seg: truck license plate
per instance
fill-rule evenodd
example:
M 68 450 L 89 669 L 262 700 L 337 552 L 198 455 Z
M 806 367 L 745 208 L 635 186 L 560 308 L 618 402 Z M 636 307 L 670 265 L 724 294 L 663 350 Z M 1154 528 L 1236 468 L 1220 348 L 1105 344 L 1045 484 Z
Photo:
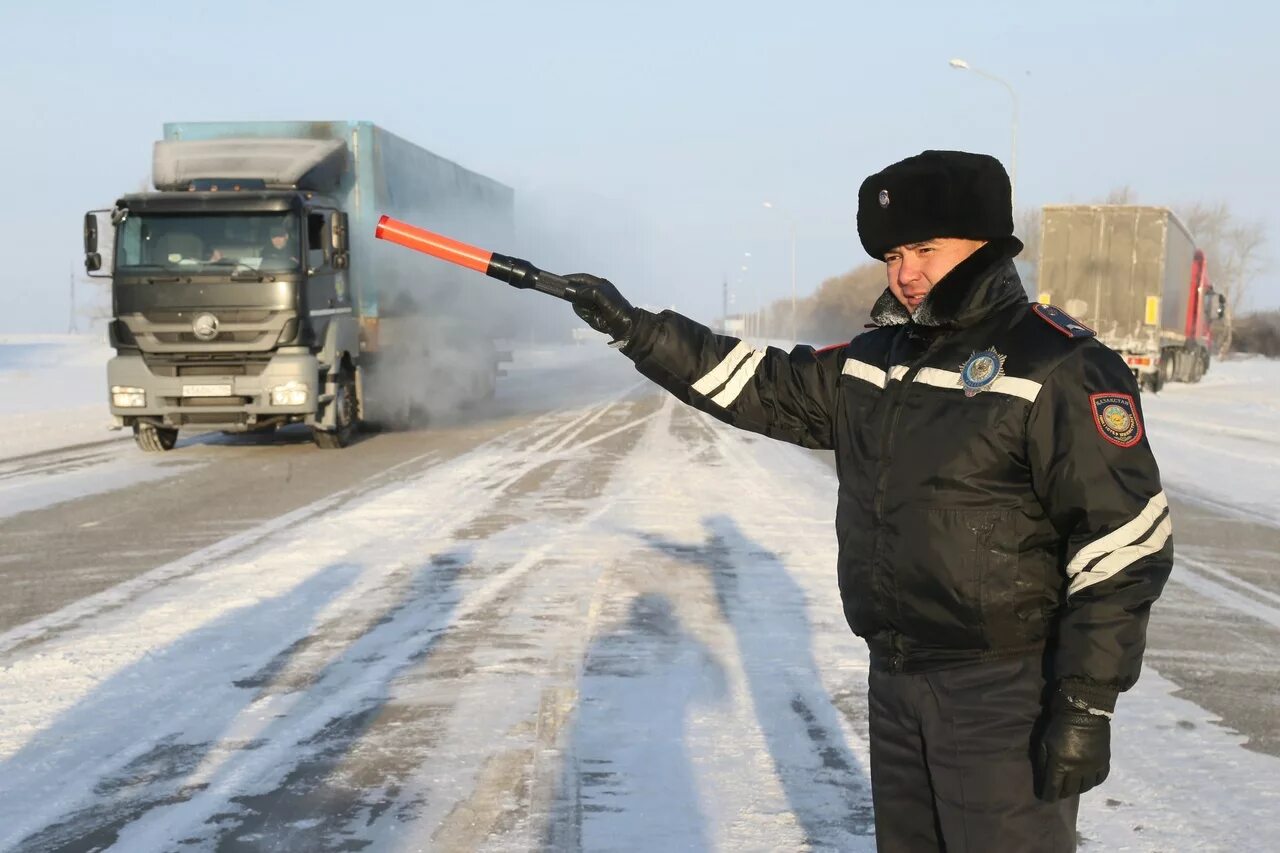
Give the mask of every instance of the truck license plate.
M 183 397 L 211 397 L 232 396 L 232 386 L 229 384 L 202 384 L 200 385 L 183 385 Z

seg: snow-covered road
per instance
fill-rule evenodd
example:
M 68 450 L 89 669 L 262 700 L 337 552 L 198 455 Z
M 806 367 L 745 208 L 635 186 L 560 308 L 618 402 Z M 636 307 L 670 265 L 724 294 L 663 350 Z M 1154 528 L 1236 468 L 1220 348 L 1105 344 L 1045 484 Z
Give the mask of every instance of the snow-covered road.
M 0 635 L 0 850 L 872 850 L 865 721 L 866 650 L 845 626 L 834 581 L 834 474 L 819 456 L 729 429 L 648 389 L 615 353 L 587 347 L 523 354 L 487 418 L 415 435 L 375 436 L 353 449 L 348 474 L 323 485 L 312 447 L 223 441 L 190 444 L 160 462 L 116 445 L 12 459 L 0 471 L 0 583 L 27 561 L 45 560 L 49 583 Z M 1083 850 L 1252 850 L 1280 833 L 1280 759 L 1266 732 L 1274 730 L 1280 636 L 1279 517 L 1270 474 L 1279 464 L 1280 364 L 1218 364 L 1205 382 L 1144 402 L 1169 489 L 1185 503 L 1190 537 L 1177 533 L 1183 562 L 1154 615 L 1149 667 L 1117 713 L 1113 777 L 1082 804 Z M 156 520 L 155 539 L 184 535 L 187 545 L 118 560 L 76 590 L 59 591 L 58 544 L 110 524 L 132 503 Z M 242 507 L 208 507 L 208 531 L 171 530 L 145 494 L 167 484 L 175 519 L 181 483 L 229 502 L 217 485 L 228 476 L 296 497 Z M 288 460 L 288 471 L 248 480 L 274 456 Z M 1239 692 L 1225 709 L 1203 698 L 1225 687 Z M 0 414 L 0 426 L 41 410 Z M 74 415 L 45 410 L 45 425 Z

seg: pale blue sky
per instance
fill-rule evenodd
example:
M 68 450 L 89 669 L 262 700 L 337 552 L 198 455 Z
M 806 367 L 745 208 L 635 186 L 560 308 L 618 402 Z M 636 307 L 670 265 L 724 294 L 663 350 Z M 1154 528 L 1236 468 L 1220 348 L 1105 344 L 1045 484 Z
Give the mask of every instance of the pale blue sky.
M 639 302 L 671 304 L 708 321 L 719 313 L 720 282 L 727 274 L 739 290 L 738 307 L 789 293 L 787 225 L 759 203 L 771 198 L 796 220 L 800 290 L 865 261 L 854 227 L 857 186 L 865 175 L 924 148 L 960 148 L 1010 157 L 1010 101 L 1001 86 L 947 66 L 956 56 L 1010 81 L 1020 97 L 1017 190 L 1019 206 L 1092 200 L 1128 183 L 1143 203 L 1178 205 L 1192 200 L 1225 201 L 1243 218 L 1266 221 L 1269 258 L 1280 257 L 1280 218 L 1270 209 L 1280 178 L 1275 151 L 1280 125 L 1274 94 L 1280 75 L 1275 49 L 1280 17 L 1272 3 L 802 3 L 535 2 L 301 3 L 46 2 L 17 5 L 11 0 L 0 11 L 0 147 L 8 192 L 0 211 L 5 261 L 0 265 L 1 331 L 65 329 L 68 273 L 80 259 L 80 214 L 139 187 L 149 172 L 151 145 L 167 120 L 270 119 L 366 119 L 515 188 L 528 215 L 519 252 L 560 273 L 582 269 L 610 277 Z M 1280 305 L 1280 279 L 1269 264 L 1254 286 L 1254 307 Z M 742 285 L 737 285 L 744 252 L 752 253 Z

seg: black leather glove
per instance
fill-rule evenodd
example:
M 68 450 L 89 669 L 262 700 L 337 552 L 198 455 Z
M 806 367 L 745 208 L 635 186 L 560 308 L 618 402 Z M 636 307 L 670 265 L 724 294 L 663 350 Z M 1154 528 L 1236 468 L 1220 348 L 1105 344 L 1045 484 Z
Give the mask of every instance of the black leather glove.
M 590 326 L 598 331 L 611 335 L 614 343 L 620 345 L 628 340 L 632 331 L 636 310 L 609 280 L 586 274 L 567 275 L 566 279 L 572 287 L 572 301 L 575 313 Z
M 1049 802 L 1083 793 L 1102 783 L 1109 773 L 1110 749 L 1110 714 L 1093 710 L 1084 701 L 1072 698 L 1059 690 L 1052 700 L 1045 729 L 1036 751 L 1040 799 Z

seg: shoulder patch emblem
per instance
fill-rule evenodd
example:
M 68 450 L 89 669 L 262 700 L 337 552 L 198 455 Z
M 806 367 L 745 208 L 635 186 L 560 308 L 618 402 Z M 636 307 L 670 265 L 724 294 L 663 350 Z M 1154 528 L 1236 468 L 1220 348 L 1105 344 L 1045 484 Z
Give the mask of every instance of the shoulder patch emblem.
M 967 397 L 972 397 L 991 386 L 997 379 L 1004 375 L 1004 367 L 1006 356 L 999 354 L 993 347 L 973 353 L 961 367 L 960 382 Z
M 1143 436 L 1143 428 L 1132 396 L 1120 393 L 1091 394 L 1090 399 L 1095 425 L 1104 439 L 1118 446 L 1126 448 L 1137 444 Z
M 1095 336 L 1095 331 L 1085 326 L 1062 310 L 1050 305 L 1035 302 L 1032 306 L 1032 311 L 1041 319 L 1060 332 L 1070 338 L 1083 338 Z

